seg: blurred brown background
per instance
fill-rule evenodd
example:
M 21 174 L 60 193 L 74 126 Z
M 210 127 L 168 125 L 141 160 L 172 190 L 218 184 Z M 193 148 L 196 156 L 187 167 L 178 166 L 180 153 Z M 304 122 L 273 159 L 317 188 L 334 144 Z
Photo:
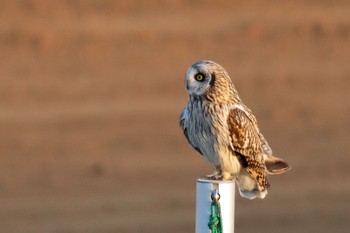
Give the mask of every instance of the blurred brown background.
M 188 67 L 197 60 L 205 58 L 216 61 L 227 69 L 243 100 L 254 111 L 262 130 L 276 154 L 288 160 L 293 167 L 292 172 L 271 178 L 272 187 L 266 199 L 250 201 L 237 197 L 236 212 L 236 232 L 300 232 L 348 232 L 350 225 L 349 144 L 350 86 L 350 1 L 218 1 L 155 0 L 145 1 L 85 0 L 1 0 L 0 8 L 0 232 L 13 233 L 67 233 L 194 232 L 195 210 L 195 179 L 211 172 L 210 166 L 187 144 L 178 125 L 178 117 L 187 102 L 187 94 L 184 85 L 184 75 Z

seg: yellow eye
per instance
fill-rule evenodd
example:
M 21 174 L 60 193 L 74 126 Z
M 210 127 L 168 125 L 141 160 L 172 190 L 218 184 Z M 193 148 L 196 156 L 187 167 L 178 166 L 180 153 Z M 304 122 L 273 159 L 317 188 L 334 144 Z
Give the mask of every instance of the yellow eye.
M 195 75 L 195 79 L 198 81 L 204 81 L 204 77 L 203 74 L 198 73 L 198 74 Z

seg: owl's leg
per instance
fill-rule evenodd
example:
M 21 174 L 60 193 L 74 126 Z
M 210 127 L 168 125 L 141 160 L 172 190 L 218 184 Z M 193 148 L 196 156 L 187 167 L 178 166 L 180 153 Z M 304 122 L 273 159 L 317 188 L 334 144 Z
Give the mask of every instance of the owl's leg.
M 226 171 L 222 172 L 222 179 L 225 180 L 232 180 L 232 174 L 229 172 L 224 172 Z
M 216 166 L 216 167 L 213 173 L 204 177 L 207 179 L 212 180 L 222 180 L 223 178 L 222 171 L 220 166 Z

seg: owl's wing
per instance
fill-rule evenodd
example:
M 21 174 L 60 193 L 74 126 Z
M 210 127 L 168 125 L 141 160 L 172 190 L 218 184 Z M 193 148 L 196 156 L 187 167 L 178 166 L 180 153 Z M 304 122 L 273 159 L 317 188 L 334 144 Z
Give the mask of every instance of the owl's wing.
M 272 150 L 268 144 L 262 133 L 259 133 L 260 141 L 261 141 L 261 145 L 263 149 L 263 152 L 267 155 L 271 155 L 273 154 Z
M 264 160 L 264 154 L 262 145 L 260 139 L 260 133 L 257 127 L 257 123 L 255 118 L 249 109 L 242 106 L 234 107 L 230 110 L 227 121 L 231 139 L 232 146 L 235 153 L 237 155 L 244 161 L 242 165 L 259 184 L 259 185 L 265 189 L 269 188 L 269 183 L 265 175 L 266 171 Z
M 203 154 L 198 147 L 194 146 L 194 145 L 191 141 L 188 135 L 187 127 L 186 126 L 186 122 L 189 116 L 188 110 L 189 109 L 185 108 L 180 117 L 180 126 L 183 130 L 183 132 L 186 138 L 191 146 L 202 155 L 203 155 Z

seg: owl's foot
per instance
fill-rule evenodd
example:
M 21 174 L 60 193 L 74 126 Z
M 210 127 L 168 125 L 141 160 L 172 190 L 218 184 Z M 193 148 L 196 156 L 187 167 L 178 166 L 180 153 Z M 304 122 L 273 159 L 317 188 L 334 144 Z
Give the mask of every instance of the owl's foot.
M 223 176 L 218 174 L 210 174 L 212 175 L 208 175 L 204 177 L 205 179 L 212 180 L 222 180 L 223 178 Z
M 216 166 L 212 174 L 206 176 L 203 178 L 210 180 L 223 180 L 224 178 L 223 173 L 222 175 L 222 170 L 220 166 Z

